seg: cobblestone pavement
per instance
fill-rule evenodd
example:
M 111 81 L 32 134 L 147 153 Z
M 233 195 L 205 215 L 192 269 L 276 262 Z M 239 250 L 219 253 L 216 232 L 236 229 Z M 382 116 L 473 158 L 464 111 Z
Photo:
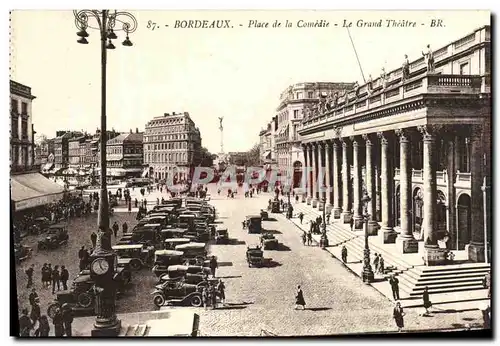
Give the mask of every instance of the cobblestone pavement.
M 212 202 L 217 208 L 220 218 L 228 228 L 231 241 L 230 245 L 212 245 L 211 252 L 219 258 L 220 267 L 216 275 L 226 282 L 226 306 L 215 310 L 205 310 L 201 308 L 183 308 L 177 307 L 172 309 L 191 309 L 200 314 L 200 331 L 203 336 L 260 336 L 263 329 L 277 335 L 316 335 L 371 332 L 395 332 L 396 328 L 392 316 L 392 303 L 371 287 L 365 285 L 327 253 L 314 246 L 302 246 L 299 230 L 281 215 L 269 214 L 277 221 L 263 221 L 263 228 L 272 231 L 283 245 L 281 251 L 265 251 L 264 256 L 273 259 L 275 266 L 267 268 L 248 268 L 245 255 L 247 245 L 259 243 L 259 236 L 255 234 L 249 235 L 240 225 L 246 215 L 258 213 L 266 204 L 271 195 L 267 194 L 245 199 L 239 192 L 233 200 L 216 194 L 215 186 L 211 186 Z M 51 252 L 38 252 L 34 248 L 34 257 L 16 268 L 20 306 L 27 306 L 26 278 L 24 268 L 34 262 L 36 269 L 35 280 L 36 288 L 40 287 L 40 268 L 43 263 L 64 264 L 69 268 L 71 282 L 77 272 L 77 251 L 82 244 L 90 245 L 89 235 L 95 227 L 96 219 L 95 215 L 88 218 L 70 221 L 70 239 L 69 244 Z M 429 317 L 419 317 L 419 310 L 406 309 L 405 324 L 409 330 L 421 330 L 478 326 L 481 320 L 481 311 L 438 310 Z M 149 270 L 133 273 L 134 286 L 127 296 L 118 301 L 118 313 L 154 310 L 150 294 L 156 280 Z M 296 286 L 301 284 L 307 305 L 305 311 L 294 311 Z M 39 289 L 43 314 L 53 297 L 49 289 Z M 117 219 L 120 225 L 126 219 L 130 226 L 135 224 L 134 214 L 116 213 L 112 220 Z M 146 196 L 151 203 L 166 193 L 154 192 Z M 36 239 L 27 238 L 27 245 L 35 244 Z

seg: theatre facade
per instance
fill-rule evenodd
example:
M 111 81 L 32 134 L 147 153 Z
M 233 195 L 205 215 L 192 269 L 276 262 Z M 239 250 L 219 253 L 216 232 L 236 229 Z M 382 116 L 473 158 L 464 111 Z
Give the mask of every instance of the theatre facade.
M 306 167 L 310 167 L 307 177 L 306 202 L 314 207 L 323 208 L 323 199 L 332 211 L 332 216 L 348 224 L 353 217 L 354 228 L 362 229 L 366 220 L 368 235 L 379 236 L 384 243 L 396 243 L 401 253 L 422 252 L 424 262 L 429 265 L 445 264 L 446 250 L 467 251 L 469 260 L 475 262 L 485 262 L 485 248 L 490 240 L 491 218 L 490 190 L 491 166 L 491 119 L 492 111 L 490 87 L 491 54 L 490 27 L 485 26 L 462 38 L 409 63 L 409 71 L 402 68 L 382 73 L 380 77 L 332 99 L 322 100 L 328 104 L 304 119 L 300 130 Z

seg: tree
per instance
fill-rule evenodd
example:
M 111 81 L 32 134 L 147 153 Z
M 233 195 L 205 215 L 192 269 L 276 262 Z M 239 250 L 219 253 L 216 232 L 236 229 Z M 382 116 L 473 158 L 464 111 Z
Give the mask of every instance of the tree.
M 256 144 L 248 151 L 247 156 L 247 166 L 258 166 L 260 163 L 260 151 L 259 144 Z
M 212 167 L 213 165 L 213 161 L 215 157 L 215 155 L 211 154 L 208 150 L 207 148 L 203 147 L 201 149 L 200 161 L 200 165 L 203 167 Z

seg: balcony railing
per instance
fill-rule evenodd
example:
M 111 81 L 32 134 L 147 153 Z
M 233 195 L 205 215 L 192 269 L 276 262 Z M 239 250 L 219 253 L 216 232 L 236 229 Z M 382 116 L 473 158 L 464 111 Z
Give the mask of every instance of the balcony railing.
M 456 172 L 456 185 L 459 185 L 463 187 L 470 188 L 471 180 L 471 173 Z M 436 171 L 436 181 L 441 184 L 444 184 L 448 182 L 448 175 L 446 171 Z M 423 170 L 418 170 L 412 169 L 412 182 L 418 182 L 423 181 Z M 394 171 L 394 180 L 400 180 L 400 169 L 396 168 Z
M 387 81 L 385 89 L 378 80 L 373 83 L 369 93 L 367 85 L 361 86 L 357 93 L 353 90 L 348 93 L 348 100 L 347 105 L 345 99 L 339 100 L 337 107 L 325 113 L 314 116 L 304 120 L 302 129 L 334 119 L 342 119 L 356 114 L 368 112 L 369 110 L 374 109 L 421 94 L 444 94 L 448 93 L 465 94 L 475 94 L 481 92 L 482 84 L 482 77 L 474 75 L 440 75 L 422 74 L 402 82 L 400 76 L 391 81 Z

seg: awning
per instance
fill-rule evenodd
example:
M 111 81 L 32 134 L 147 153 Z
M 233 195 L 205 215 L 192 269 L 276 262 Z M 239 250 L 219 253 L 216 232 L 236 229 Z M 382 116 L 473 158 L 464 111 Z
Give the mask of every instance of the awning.
M 148 167 L 144 169 L 141 175 L 142 178 L 144 178 L 148 177 L 149 171 L 149 167 Z
M 43 168 L 43 171 L 48 171 L 54 167 L 54 163 L 52 162 L 50 163 L 46 163 Z
M 262 156 L 265 160 L 267 158 L 270 156 L 271 152 L 270 150 L 266 150 Z
M 46 178 L 39 173 L 30 173 L 26 174 L 14 175 L 10 178 L 11 183 L 11 197 L 14 202 L 16 211 L 22 210 L 26 209 L 51 203 L 60 199 L 63 197 L 64 189 L 56 183 Z

